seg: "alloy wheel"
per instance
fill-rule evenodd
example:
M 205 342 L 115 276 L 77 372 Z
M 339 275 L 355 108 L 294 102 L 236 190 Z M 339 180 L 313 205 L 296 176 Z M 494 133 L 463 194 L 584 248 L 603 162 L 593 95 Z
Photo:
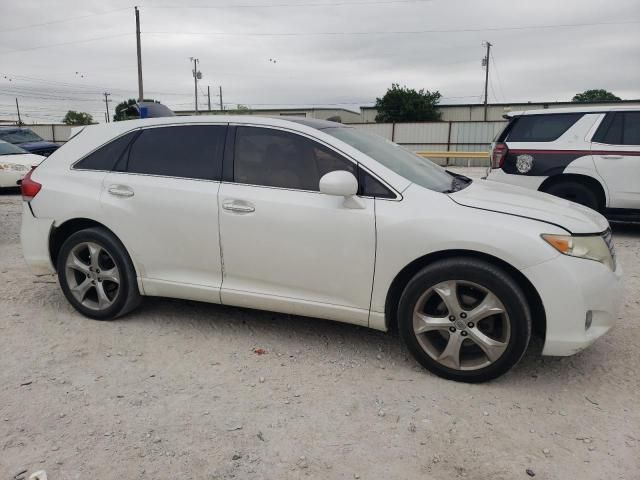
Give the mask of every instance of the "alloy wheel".
M 114 302 L 118 295 L 120 288 L 120 273 L 110 252 L 100 245 L 94 242 L 83 242 L 74 246 L 69 253 L 65 263 L 67 284 L 71 293 L 78 302 L 87 308 L 94 310 L 103 310 L 109 308 Z
M 483 286 L 468 281 L 452 280 L 439 283 L 426 290 L 419 298 L 415 305 L 413 313 L 413 330 L 420 347 L 434 360 L 446 367 L 458 370 L 476 370 L 489 366 L 500 358 L 508 347 L 511 331 L 509 317 L 505 307 L 495 294 Z

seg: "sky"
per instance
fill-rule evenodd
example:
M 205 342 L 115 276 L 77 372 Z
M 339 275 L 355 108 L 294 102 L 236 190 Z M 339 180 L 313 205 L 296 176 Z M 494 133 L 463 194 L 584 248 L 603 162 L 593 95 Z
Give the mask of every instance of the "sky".
M 202 79 L 199 83 L 200 109 L 207 109 L 206 92 L 210 85 L 212 108 L 219 108 L 218 86 L 222 86 L 225 109 L 241 104 L 254 108 L 326 106 L 353 109 L 374 103 L 394 83 L 442 93 L 441 104 L 482 102 L 485 74 L 480 62 L 485 54 L 484 41 L 491 42 L 489 102 L 569 101 L 575 93 L 592 88 L 606 88 L 624 99 L 640 99 L 640 0 L 236 0 L 0 0 L 0 120 L 17 119 L 15 102 L 18 98 L 24 122 L 57 123 L 68 110 L 89 112 L 100 123 L 105 117 L 104 91 L 108 93 L 110 113 L 119 101 L 137 97 L 137 74 L 134 5 L 140 8 L 144 97 L 158 99 L 176 111 L 194 108 L 194 84 L 190 57 L 198 58 Z

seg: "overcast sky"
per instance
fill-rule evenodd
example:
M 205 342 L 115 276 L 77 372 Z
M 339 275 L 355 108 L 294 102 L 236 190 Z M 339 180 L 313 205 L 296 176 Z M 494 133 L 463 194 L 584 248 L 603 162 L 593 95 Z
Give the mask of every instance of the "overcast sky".
M 371 104 L 393 83 L 442 92 L 442 103 L 477 103 L 482 96 L 484 75 L 481 63 L 484 39 L 492 42 L 490 101 L 563 101 L 588 88 L 605 88 L 625 99 L 640 99 L 640 0 L 293 0 L 64 0 L 0 0 L 0 119 L 15 118 L 15 97 L 19 98 L 24 121 L 59 121 L 68 109 L 90 112 L 97 121 L 104 121 L 103 91 L 111 92 L 110 110 L 121 100 L 137 96 L 137 79 L 134 4 L 140 5 L 145 97 L 158 99 L 173 109 L 193 109 L 193 81 L 189 56 L 200 58 L 202 94 L 210 84 L 213 104 L 218 105 L 217 88 L 222 85 L 224 102 L 229 109 L 240 103 L 256 108 L 292 105 L 356 107 Z M 201 109 L 207 100 L 201 97 Z

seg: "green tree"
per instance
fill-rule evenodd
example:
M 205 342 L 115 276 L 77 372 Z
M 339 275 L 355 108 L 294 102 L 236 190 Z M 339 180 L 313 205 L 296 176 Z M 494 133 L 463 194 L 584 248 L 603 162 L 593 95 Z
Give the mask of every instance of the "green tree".
M 136 99 L 127 99 L 129 100 L 123 101 L 116 106 L 115 111 L 113 118 L 114 121 L 120 121 L 138 118 L 138 115 L 131 115 L 131 112 L 129 111 L 130 107 L 138 103 Z M 159 103 L 159 101 L 151 99 L 144 99 L 143 102 L 152 102 Z
M 92 115 L 84 112 L 80 112 L 69 110 L 66 114 L 62 121 L 68 125 L 88 125 L 93 123 Z
M 375 107 L 377 110 L 376 122 L 409 122 L 432 121 L 439 121 L 441 117 L 441 113 L 437 110 L 437 105 L 442 95 L 437 91 L 432 92 L 421 89 L 418 91 L 405 87 L 400 87 L 399 84 L 392 84 L 392 86 L 381 99 L 377 97 Z
M 572 102 L 598 102 L 617 101 L 621 101 L 621 98 L 618 97 L 611 92 L 603 89 L 591 89 L 577 94 L 573 97 Z

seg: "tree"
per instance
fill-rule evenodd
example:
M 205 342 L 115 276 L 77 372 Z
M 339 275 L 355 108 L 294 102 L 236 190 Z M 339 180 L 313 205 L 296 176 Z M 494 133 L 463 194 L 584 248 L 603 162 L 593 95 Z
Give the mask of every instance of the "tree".
M 115 111 L 113 118 L 114 121 L 120 121 L 138 118 L 137 114 L 133 115 L 129 108 L 138 103 L 136 99 L 127 99 L 129 100 L 123 101 L 116 106 Z M 151 99 L 144 99 L 143 102 L 152 102 L 159 103 L 159 101 Z
M 432 121 L 439 121 L 441 117 L 440 113 L 437 109 L 437 105 L 442 95 L 437 91 L 432 92 L 421 89 L 418 91 L 405 87 L 400 87 L 399 84 L 392 84 L 392 86 L 381 99 L 377 97 L 375 107 L 377 110 L 376 122 L 409 122 Z
M 617 101 L 621 101 L 621 98 L 618 97 L 611 92 L 603 89 L 591 89 L 577 94 L 573 97 L 572 102 L 598 102 Z
M 77 112 L 70 109 L 66 114 L 62 121 L 68 125 L 88 125 L 94 122 L 91 114 L 83 112 Z

